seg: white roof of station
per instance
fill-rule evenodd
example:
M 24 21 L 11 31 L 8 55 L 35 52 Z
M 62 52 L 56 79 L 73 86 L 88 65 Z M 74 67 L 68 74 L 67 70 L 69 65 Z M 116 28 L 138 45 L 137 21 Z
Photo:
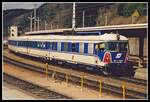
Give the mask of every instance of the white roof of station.
M 110 30 L 125 29 L 134 29 L 143 28 L 147 28 L 148 26 L 148 24 L 146 23 L 142 23 L 144 24 L 135 24 L 121 25 L 115 25 L 105 26 L 91 27 L 77 28 L 73 29 L 76 31 L 91 31 L 100 30 L 98 31 L 103 30 Z M 68 28 L 66 29 L 59 29 L 45 30 L 36 31 L 28 32 L 25 33 L 26 35 L 31 34 L 29 35 L 34 34 L 38 34 L 49 33 L 60 32 L 67 31 L 71 31 L 72 29 L 73 28 Z

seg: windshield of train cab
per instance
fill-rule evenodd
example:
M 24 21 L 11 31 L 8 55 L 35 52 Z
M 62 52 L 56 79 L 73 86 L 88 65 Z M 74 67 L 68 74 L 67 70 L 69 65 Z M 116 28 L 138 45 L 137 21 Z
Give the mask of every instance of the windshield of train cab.
M 101 51 L 107 50 L 108 51 L 123 52 L 127 52 L 128 50 L 128 42 L 127 41 L 117 42 L 109 41 L 111 42 L 104 42 L 100 43 L 97 45 L 97 49 L 99 49 Z

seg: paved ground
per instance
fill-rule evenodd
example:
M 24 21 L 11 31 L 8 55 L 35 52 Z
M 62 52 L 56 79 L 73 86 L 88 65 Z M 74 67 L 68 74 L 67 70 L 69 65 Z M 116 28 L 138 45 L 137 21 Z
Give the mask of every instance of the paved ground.
M 22 91 L 15 87 L 5 83 L 3 86 L 2 93 L 2 99 L 5 100 L 34 100 L 37 98 L 35 98 L 30 95 L 29 95 L 26 93 Z

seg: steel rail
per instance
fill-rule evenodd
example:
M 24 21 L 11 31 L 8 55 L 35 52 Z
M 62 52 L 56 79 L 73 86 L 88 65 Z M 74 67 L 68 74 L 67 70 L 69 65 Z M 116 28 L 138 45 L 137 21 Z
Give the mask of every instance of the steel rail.
M 11 75 L 7 74 L 8 73 L 3 73 L 3 78 L 4 82 L 5 82 L 12 85 L 20 88 L 28 92 L 30 92 L 30 93 L 43 99 L 72 99 L 72 98 L 61 94 L 50 90 L 35 84 L 26 81 Z

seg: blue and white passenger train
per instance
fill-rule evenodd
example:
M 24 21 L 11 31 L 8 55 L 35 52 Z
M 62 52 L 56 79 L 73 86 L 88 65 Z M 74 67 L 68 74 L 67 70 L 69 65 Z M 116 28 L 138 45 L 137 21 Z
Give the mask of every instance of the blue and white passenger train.
M 31 36 L 29 33 L 25 33 L 28 34 L 26 36 L 10 37 L 9 40 L 9 46 L 8 44 L 9 49 L 15 52 L 32 56 L 45 58 L 49 61 L 54 61 L 52 60 L 61 61 L 67 63 L 72 63 L 82 65 L 89 66 L 106 74 L 114 74 L 112 75 L 118 74 L 129 75 L 133 76 L 134 74 L 134 70 L 132 66 L 128 62 L 128 39 L 124 36 L 112 33 L 107 34 L 107 33 L 100 35 L 77 35 L 79 34 L 73 35 L 64 35 L 58 34 L 60 35 L 48 34 L 43 34 L 36 32 L 36 35 L 34 35 L 34 31 Z

